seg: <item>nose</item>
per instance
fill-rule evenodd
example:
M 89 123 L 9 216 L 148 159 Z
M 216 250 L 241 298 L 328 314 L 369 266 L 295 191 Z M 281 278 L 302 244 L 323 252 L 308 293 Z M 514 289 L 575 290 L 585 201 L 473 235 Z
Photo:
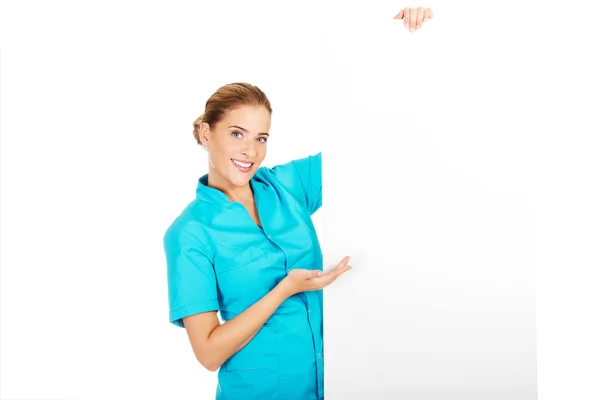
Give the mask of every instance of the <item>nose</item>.
M 254 159 L 257 153 L 254 142 L 252 141 L 244 141 L 244 144 L 241 150 L 242 154 L 251 159 Z

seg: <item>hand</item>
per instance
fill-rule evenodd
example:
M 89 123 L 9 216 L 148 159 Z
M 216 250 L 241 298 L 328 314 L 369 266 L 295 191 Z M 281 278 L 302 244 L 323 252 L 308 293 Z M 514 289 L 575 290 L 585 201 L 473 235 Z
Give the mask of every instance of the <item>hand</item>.
M 405 27 L 411 32 L 421 29 L 423 23 L 434 17 L 431 9 L 422 7 L 416 8 L 407 8 L 399 12 L 393 19 L 403 19 Z
M 290 270 L 288 274 L 281 282 L 290 296 L 300 292 L 320 290 L 334 282 L 341 274 L 353 268 L 347 264 L 350 258 L 348 255 L 333 269 L 325 274 L 321 270 L 295 269 Z

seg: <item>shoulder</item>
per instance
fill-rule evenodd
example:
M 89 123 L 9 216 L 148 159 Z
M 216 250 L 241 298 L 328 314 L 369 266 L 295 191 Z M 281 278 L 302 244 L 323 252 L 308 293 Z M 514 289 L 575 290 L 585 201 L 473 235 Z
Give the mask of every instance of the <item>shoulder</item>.
M 195 200 L 187 205 L 170 223 L 165 230 L 163 236 L 163 243 L 166 251 L 176 247 L 178 248 L 185 245 L 191 245 L 201 247 L 206 250 L 210 249 L 210 236 L 207 232 L 203 216 L 205 214 L 210 214 L 210 210 L 202 209 L 202 205 Z
M 256 175 L 259 179 L 271 183 L 276 183 L 274 182 L 285 184 L 298 182 L 313 173 L 316 174 L 320 174 L 322 166 L 322 153 L 320 152 L 315 154 L 311 154 L 307 156 L 299 158 L 294 158 L 286 162 L 279 163 L 272 166 L 262 166 L 257 170 Z
M 275 176 L 280 172 L 285 172 L 290 170 L 296 172 L 301 171 L 308 167 L 316 167 L 322 163 L 322 152 L 317 152 L 319 153 L 312 154 L 302 157 L 297 157 L 284 162 L 279 163 L 269 167 L 263 167 L 259 168 L 264 172 Z

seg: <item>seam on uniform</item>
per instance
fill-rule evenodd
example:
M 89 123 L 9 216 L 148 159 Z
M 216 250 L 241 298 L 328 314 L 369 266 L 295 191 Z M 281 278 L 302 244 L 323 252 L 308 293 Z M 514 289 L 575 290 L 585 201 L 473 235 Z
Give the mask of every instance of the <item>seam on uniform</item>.
M 233 369 L 227 368 L 226 371 L 232 371 L 230 372 L 237 371 L 244 371 L 261 369 L 270 368 L 275 368 L 279 366 L 278 364 L 272 364 L 274 365 L 269 365 L 257 367 L 241 368 L 235 368 Z
M 258 250 L 260 253 L 248 260 L 240 264 L 224 269 L 218 269 L 220 270 L 215 269 L 216 274 L 221 274 L 235 269 L 242 268 L 255 261 L 263 258 L 267 255 L 262 248 L 258 247 L 254 248 L 250 248 L 252 249 L 248 251 L 250 251 L 254 249 Z
M 183 308 L 189 307 L 189 306 L 202 304 L 217 301 L 218 303 L 218 299 L 214 298 L 214 299 L 205 300 L 198 302 L 191 303 L 175 308 L 170 309 L 171 312 L 174 312 L 179 310 Z
M 318 209 L 320 207 L 318 204 L 318 202 L 317 201 L 314 205 L 313 209 L 310 209 L 311 215 L 315 213 Z M 321 198 L 321 206 L 322 204 L 322 187 L 321 185 L 317 194 L 317 198 Z
M 210 260 L 212 264 L 214 264 L 214 260 L 213 259 L 214 255 L 209 256 L 210 252 L 207 252 L 208 248 L 208 246 L 196 235 L 190 231 L 186 228 L 180 228 L 183 229 L 181 230 L 186 232 L 198 241 L 201 253 Z
M 310 195 L 309 190 L 304 184 L 303 179 L 302 181 L 302 176 L 299 169 L 297 165 L 297 161 L 293 161 L 293 164 L 295 168 L 297 174 L 299 178 L 299 180 L 301 184 L 306 197 L 304 201 L 306 203 L 306 207 L 308 208 Z M 309 168 L 309 175 L 308 180 L 310 183 L 312 171 L 312 168 Z M 309 167 L 311 163 L 310 155 L 309 158 Z M 300 203 L 303 205 L 305 204 Z
M 269 169 L 271 170 L 266 170 L 270 173 L 272 177 L 283 190 L 288 194 L 298 203 L 302 206 L 304 206 L 303 201 L 296 196 L 292 191 L 288 189 L 286 185 L 282 184 L 279 178 L 274 174 L 273 173 L 273 169 Z M 300 176 L 298 170 L 296 166 L 295 161 L 292 161 L 293 166 L 296 171 L 297 175 Z M 304 185 L 301 186 L 304 188 Z
M 303 201 L 297 197 L 293 191 L 288 189 L 286 185 L 282 185 L 279 181 L 279 179 L 275 178 L 281 186 L 285 191 L 286 193 L 290 194 L 295 201 L 301 205 L 303 205 Z M 301 178 L 298 167 L 296 165 L 296 161 L 292 161 L 292 164 L 294 167 L 295 172 L 298 177 Z M 306 190 L 303 183 L 302 184 L 302 179 L 299 179 L 304 190 L 305 193 L 307 191 Z

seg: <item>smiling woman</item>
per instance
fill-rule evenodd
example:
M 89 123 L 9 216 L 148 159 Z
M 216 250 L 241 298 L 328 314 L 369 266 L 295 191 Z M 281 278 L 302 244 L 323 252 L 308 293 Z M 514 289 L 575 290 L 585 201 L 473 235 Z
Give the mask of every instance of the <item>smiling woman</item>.
M 311 217 L 322 205 L 321 153 L 269 168 L 261 166 L 266 155 L 272 110 L 268 97 L 255 85 L 237 82 L 220 87 L 206 102 L 205 111 L 194 123 L 194 138 L 208 152 L 209 172 L 198 179 L 195 198 L 175 219 L 164 234 L 164 248 L 167 260 L 170 323 L 186 329 L 195 357 L 207 369 L 218 372 L 217 399 L 276 399 L 297 400 L 324 399 L 322 289 L 350 268 L 347 256 L 331 271 L 323 274 L 323 256 Z M 221 313 L 222 325 L 216 313 Z

